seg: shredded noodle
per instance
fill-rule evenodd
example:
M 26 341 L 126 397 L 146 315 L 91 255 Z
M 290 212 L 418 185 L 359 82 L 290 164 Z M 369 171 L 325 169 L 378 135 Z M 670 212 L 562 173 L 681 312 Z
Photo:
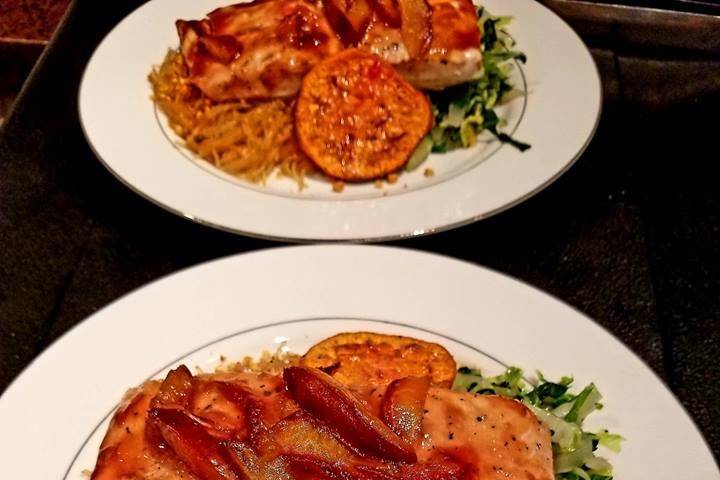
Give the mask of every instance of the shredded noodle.
M 293 179 L 303 188 L 305 175 L 315 170 L 313 163 L 300 151 L 295 139 L 292 106 L 291 101 L 276 99 L 260 102 L 250 102 L 241 100 L 219 103 L 208 98 L 188 81 L 186 67 L 182 56 L 177 50 L 170 50 L 161 65 L 154 68 L 149 77 L 153 90 L 153 100 L 166 115 L 173 130 L 183 141 L 185 147 L 223 171 L 255 183 L 264 183 L 273 171 Z

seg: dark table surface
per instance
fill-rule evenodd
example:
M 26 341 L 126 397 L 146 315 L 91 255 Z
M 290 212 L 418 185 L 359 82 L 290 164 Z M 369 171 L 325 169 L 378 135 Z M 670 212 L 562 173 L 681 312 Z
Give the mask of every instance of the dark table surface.
M 400 246 L 447 254 L 494 268 L 544 289 L 593 317 L 644 359 L 681 400 L 703 432 L 717 459 L 720 454 L 720 223 L 720 202 L 715 165 L 720 158 L 717 152 L 720 65 L 715 57 L 694 57 L 694 52 L 646 52 L 611 41 L 591 46 L 603 78 L 605 101 L 603 115 L 596 137 L 574 167 L 549 188 L 523 204 L 490 219 L 449 232 L 395 243 Z M 81 73 L 93 49 L 109 29 L 141 1 L 81 1 L 74 4 L 56 36 L 38 63 L 0 134 L 0 365 L 0 392 L 39 353 L 73 325 L 126 292 L 183 267 L 228 254 L 275 246 L 273 242 L 236 236 L 191 223 L 150 204 L 119 183 L 94 157 L 80 130 L 76 100 Z

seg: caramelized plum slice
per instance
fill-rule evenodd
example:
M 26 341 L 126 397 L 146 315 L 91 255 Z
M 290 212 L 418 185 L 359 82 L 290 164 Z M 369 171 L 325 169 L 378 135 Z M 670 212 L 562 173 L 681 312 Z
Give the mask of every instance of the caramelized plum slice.
M 379 477 L 368 476 L 347 465 L 325 461 L 316 457 L 297 455 L 288 455 L 284 457 L 284 462 L 287 466 L 289 472 L 294 480 L 334 480 L 338 479 L 349 480 L 372 480 L 384 478 L 389 480 L 394 477 Z
M 344 38 L 352 43 L 360 39 L 367 29 L 373 18 L 373 10 L 368 0 L 323 0 L 323 4 L 329 20 L 335 30 Z
M 432 37 L 431 24 L 431 10 L 426 0 L 398 0 L 401 20 L 401 36 L 411 58 L 418 59 L 422 57 L 426 51 Z
M 414 480 L 418 479 L 427 480 L 463 480 L 472 478 L 471 472 L 466 465 L 448 457 L 443 456 L 439 456 L 428 462 L 419 463 L 402 467 L 399 471 L 401 480 Z
M 399 26 L 401 21 L 399 7 L 397 0 L 373 0 L 372 2 L 374 10 L 380 15 L 383 20 L 393 27 Z
M 226 446 L 230 458 L 239 472 L 241 480 L 258 480 L 261 478 L 260 465 L 260 460 L 255 452 L 246 444 L 236 440 L 231 440 Z
M 468 471 L 465 466 L 447 457 L 439 457 L 428 463 L 418 463 L 410 465 L 396 465 L 375 461 L 365 461 L 359 460 L 349 463 L 327 461 L 310 455 L 284 455 L 283 459 L 287 469 L 295 480 L 334 480 L 338 479 L 347 480 L 464 480 L 468 478 Z
M 278 444 L 280 449 L 286 454 L 313 455 L 327 461 L 349 461 L 354 457 L 347 448 L 334 437 L 328 427 L 316 420 L 304 411 L 299 411 L 282 420 L 270 429 L 269 436 Z
M 168 373 L 161 385 L 158 393 L 152 401 L 152 408 L 170 407 L 179 408 L 188 408 L 193 394 L 193 377 L 186 365 L 181 365 Z
M 344 388 L 341 384 L 328 375 L 318 370 L 305 367 L 287 367 L 283 375 L 288 391 L 293 399 L 304 409 L 327 426 L 345 442 L 361 451 L 366 452 L 384 459 L 407 462 L 416 462 L 416 457 L 413 447 L 391 430 L 364 405 Z
M 179 458 L 198 476 L 204 480 L 242 480 L 224 454 L 225 450 L 217 438 L 208 433 L 205 426 L 186 412 L 178 409 L 160 408 L 150 410 L 150 417 L 158 428 L 163 438 Z
M 411 444 L 418 440 L 422 429 L 422 421 L 425 401 L 431 380 L 427 377 L 406 377 L 392 382 L 386 391 L 381 408 L 381 416 L 384 422 L 399 436 Z

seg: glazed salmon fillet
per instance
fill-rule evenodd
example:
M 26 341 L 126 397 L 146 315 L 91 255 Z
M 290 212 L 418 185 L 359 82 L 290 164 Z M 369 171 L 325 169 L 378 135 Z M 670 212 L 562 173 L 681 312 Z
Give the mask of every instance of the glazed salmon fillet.
M 437 90 L 468 81 L 481 68 L 480 33 L 477 23 L 477 14 L 471 0 L 400 0 L 419 8 L 422 23 L 409 28 L 409 15 L 401 15 L 402 9 L 396 0 L 325 0 L 315 3 L 298 0 L 258 0 L 220 8 L 208 14 L 204 20 L 176 21 L 182 54 L 188 69 L 188 80 L 210 98 L 217 101 L 290 97 L 298 92 L 303 77 L 321 60 L 343 49 L 357 46 L 379 56 L 394 66 L 414 87 Z
M 321 59 L 341 50 L 342 46 L 320 8 L 300 0 L 264 0 L 220 8 L 208 14 L 207 18 L 197 21 L 178 20 L 176 24 L 180 38 L 183 57 L 188 68 L 189 80 L 206 95 L 216 101 L 240 99 L 274 98 L 291 96 L 298 92 L 302 78 Z
M 216 478 L 195 473 L 189 461 L 182 461 L 182 456 L 175 453 L 164 437 L 163 429 L 169 423 L 182 424 L 184 417 L 187 438 L 192 440 L 209 435 L 214 440 L 249 435 L 248 429 L 258 422 L 275 424 L 298 409 L 285 392 L 281 378 L 275 375 L 238 373 L 198 375 L 193 377 L 184 366 L 170 372 L 163 382 L 150 381 L 135 389 L 130 390 L 114 415 L 107 433 L 101 445 L 97 463 L 91 478 L 100 480 L 139 479 L 168 480 Z M 181 420 L 165 418 L 168 412 L 182 414 Z
M 282 374 L 232 373 L 192 375 L 183 365 L 169 373 L 164 381 L 151 381 L 129 392 L 114 416 L 100 449 L 92 479 L 121 479 L 276 480 L 298 479 L 417 480 L 470 480 L 510 478 L 533 480 L 554 480 L 549 432 L 525 406 L 515 400 L 452 391 L 430 386 L 429 377 L 401 377 L 382 389 L 380 407 L 373 407 L 340 382 L 318 369 L 299 366 L 286 367 Z
M 376 21 L 371 24 L 360 42 L 361 46 L 380 56 L 397 68 L 398 72 L 417 88 L 433 90 L 439 90 L 469 81 L 482 67 L 482 54 L 480 48 L 481 33 L 477 24 L 477 12 L 471 0 L 427 0 L 430 12 L 429 26 L 430 36 L 427 46 L 420 55 L 412 55 L 403 39 L 400 26 L 395 26 L 388 22 Z
M 423 430 L 429 434 L 430 440 L 418 453 L 418 458 L 433 454 L 432 449 L 438 449 L 455 458 L 460 458 L 474 466 L 476 470 L 474 478 L 486 480 L 512 478 L 518 480 L 554 480 L 551 438 L 550 432 L 525 405 L 515 400 L 493 395 L 481 395 L 434 388 L 429 391 L 425 404 L 426 413 L 423 418 Z

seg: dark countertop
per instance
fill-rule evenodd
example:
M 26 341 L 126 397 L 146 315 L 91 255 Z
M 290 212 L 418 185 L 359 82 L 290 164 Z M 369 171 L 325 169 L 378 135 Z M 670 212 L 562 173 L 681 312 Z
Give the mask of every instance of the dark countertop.
M 2 2 L 0 6 L 0 124 L 2 123 L 21 87 L 25 78 L 55 30 L 69 4 L 69 0 L 14 0 Z
M 552 186 L 521 205 L 485 221 L 433 236 L 402 241 L 394 244 L 447 254 L 498 269 L 546 290 L 596 319 L 642 357 L 675 392 L 703 431 L 717 458 L 720 454 L 720 272 L 720 201 L 715 172 L 718 107 L 720 103 L 720 62 L 704 53 L 646 49 L 600 40 L 592 46 L 605 86 L 605 106 L 597 135 L 578 163 Z M 0 134 L 0 364 L 0 389 L 4 389 L 28 362 L 65 331 L 104 305 L 142 284 L 178 269 L 224 255 L 278 245 L 272 242 L 235 236 L 191 223 L 148 203 L 119 183 L 96 159 L 84 140 L 79 124 L 76 99 L 80 75 L 96 43 L 139 1 L 129 2 L 76 2 L 53 43 L 47 48 Z M 591 352 L 601 361 L 604 352 Z

